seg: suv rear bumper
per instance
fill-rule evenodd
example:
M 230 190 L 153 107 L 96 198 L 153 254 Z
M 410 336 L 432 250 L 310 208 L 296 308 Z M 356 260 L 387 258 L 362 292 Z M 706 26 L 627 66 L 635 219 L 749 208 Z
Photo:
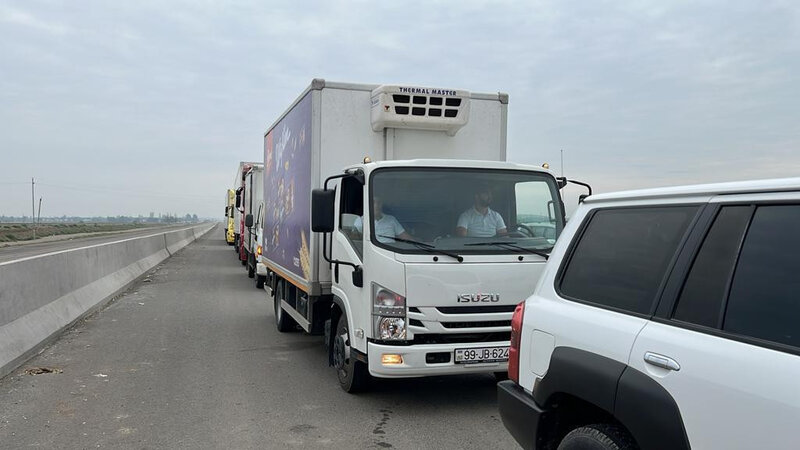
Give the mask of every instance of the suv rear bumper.
M 541 420 L 545 412 L 536 403 L 530 394 L 524 391 L 522 387 L 510 380 L 497 383 L 498 405 L 503 424 L 519 444 L 525 449 L 535 449 L 537 441 L 537 431 Z

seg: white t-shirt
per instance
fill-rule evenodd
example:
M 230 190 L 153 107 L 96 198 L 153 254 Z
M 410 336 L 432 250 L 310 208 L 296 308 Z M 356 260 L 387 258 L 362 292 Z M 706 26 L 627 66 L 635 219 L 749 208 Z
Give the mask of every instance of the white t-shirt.
M 382 243 L 392 243 L 396 241 L 392 238 L 386 237 L 384 236 L 397 236 L 405 232 L 404 228 L 395 217 L 387 214 L 383 214 L 380 220 L 375 220 L 375 231 L 377 240 Z M 358 231 L 363 233 L 363 221 L 362 217 L 357 217 L 354 222 L 354 226 Z
M 500 214 L 489 208 L 486 215 L 481 214 L 473 207 L 460 215 L 457 224 L 458 227 L 466 228 L 468 237 L 492 237 L 496 236 L 499 230 L 507 228 Z

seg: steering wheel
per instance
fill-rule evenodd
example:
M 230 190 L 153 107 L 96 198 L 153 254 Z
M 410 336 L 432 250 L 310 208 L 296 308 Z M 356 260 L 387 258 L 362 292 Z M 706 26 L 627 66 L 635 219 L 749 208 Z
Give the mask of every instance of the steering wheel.
M 534 232 L 532 228 L 526 225 L 522 224 L 514 224 L 509 227 L 509 236 L 526 237 L 534 237 Z

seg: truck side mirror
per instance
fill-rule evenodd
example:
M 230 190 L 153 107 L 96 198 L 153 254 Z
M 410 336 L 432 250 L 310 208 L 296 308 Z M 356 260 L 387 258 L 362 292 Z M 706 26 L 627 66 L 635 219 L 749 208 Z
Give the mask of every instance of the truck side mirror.
M 227 218 L 228 214 L 228 205 L 227 207 L 226 205 L 225 210 L 224 216 L 226 216 Z
M 237 192 L 236 194 L 236 198 L 235 205 L 238 209 L 241 205 L 241 192 Z
M 314 189 L 312 192 L 312 232 L 328 233 L 334 231 L 334 214 L 335 190 Z
M 245 227 L 247 227 L 249 228 L 253 226 L 253 215 L 251 214 L 247 214 L 245 218 Z

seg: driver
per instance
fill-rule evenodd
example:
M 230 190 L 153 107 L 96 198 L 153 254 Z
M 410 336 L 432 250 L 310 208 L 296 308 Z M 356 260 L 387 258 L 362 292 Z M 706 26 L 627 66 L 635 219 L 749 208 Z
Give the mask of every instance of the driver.
M 492 202 L 492 193 L 490 187 L 486 184 L 482 184 L 477 186 L 474 193 L 474 203 L 472 207 L 465 211 L 459 216 L 456 229 L 456 235 L 464 237 L 486 237 L 503 236 L 507 235 L 507 231 L 506 226 L 500 214 L 489 207 Z
M 373 196 L 373 213 L 375 237 L 380 243 L 395 243 L 394 237 L 409 240 L 413 240 L 412 236 L 406 232 L 404 228 L 394 216 L 388 214 L 384 214 L 382 210 L 383 202 L 379 196 Z M 353 226 L 361 233 L 363 233 L 363 221 L 362 217 L 356 218 Z

